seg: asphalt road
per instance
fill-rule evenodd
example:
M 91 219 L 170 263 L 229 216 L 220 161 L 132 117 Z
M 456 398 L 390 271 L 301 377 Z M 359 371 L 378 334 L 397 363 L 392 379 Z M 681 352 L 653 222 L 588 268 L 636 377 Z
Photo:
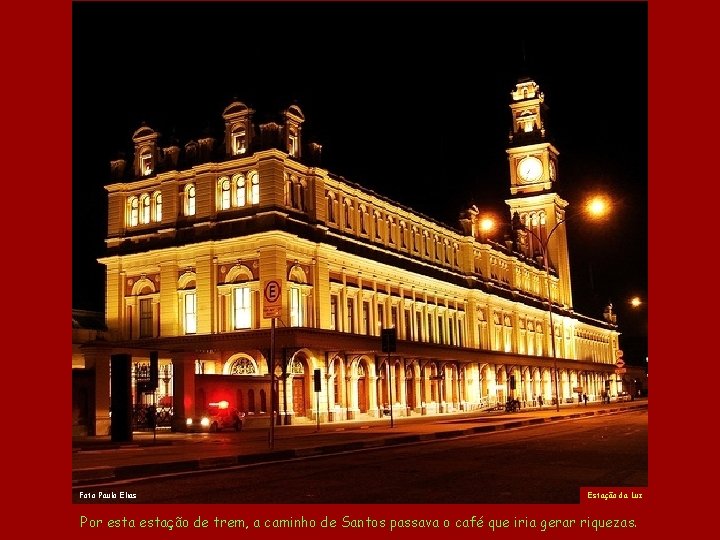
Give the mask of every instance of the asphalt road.
M 489 503 L 578 503 L 580 487 L 633 487 L 648 486 L 648 454 L 647 407 L 618 414 L 589 416 L 499 431 L 397 445 L 338 452 L 334 454 L 303 457 L 263 464 L 235 466 L 218 471 L 171 472 L 150 478 L 73 488 L 73 502 L 98 504 L 115 502 L 148 504 L 163 503 L 327 504 L 436 503 L 448 504 Z M 88 493 L 129 493 L 135 498 L 125 500 L 88 498 Z M 219 448 L 235 439 L 230 436 L 213 440 Z

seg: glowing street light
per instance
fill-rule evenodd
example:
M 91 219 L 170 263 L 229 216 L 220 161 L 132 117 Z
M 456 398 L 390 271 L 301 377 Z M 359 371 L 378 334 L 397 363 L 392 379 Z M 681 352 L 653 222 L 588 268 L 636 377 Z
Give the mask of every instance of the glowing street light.
M 546 275 L 548 314 L 549 320 L 553 363 L 556 411 L 560 410 L 559 380 L 557 362 L 557 356 L 551 294 L 548 249 L 548 244 L 553 234 L 558 230 L 559 226 L 575 216 L 582 214 L 597 218 L 604 216 L 609 212 L 610 204 L 604 196 L 595 196 L 588 200 L 579 212 L 567 216 L 557 222 L 543 240 L 534 231 L 526 227 L 521 221 L 517 212 L 513 217 L 511 227 L 515 230 L 522 230 L 533 236 L 541 247 L 543 264 Z M 487 232 L 495 228 L 495 222 L 490 218 L 482 218 L 480 222 L 480 230 Z

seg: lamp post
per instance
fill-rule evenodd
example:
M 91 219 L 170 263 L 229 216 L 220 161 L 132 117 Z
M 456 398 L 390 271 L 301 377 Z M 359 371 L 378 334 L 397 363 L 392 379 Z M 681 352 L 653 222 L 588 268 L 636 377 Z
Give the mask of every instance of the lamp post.
M 534 231 L 528 228 L 520 221 L 520 217 L 517 213 L 513 216 L 511 225 L 513 230 L 522 230 L 532 235 L 540 246 L 546 278 L 547 300 L 551 342 L 551 349 L 553 361 L 554 382 L 556 401 L 556 411 L 560 411 L 559 376 L 557 362 L 557 353 L 555 339 L 550 281 L 548 249 L 549 242 L 555 232 L 559 229 L 560 225 L 566 222 L 572 217 L 581 213 L 588 213 L 595 216 L 603 216 L 607 211 L 607 202 L 601 197 L 595 197 L 588 202 L 584 210 L 577 213 L 569 215 L 558 221 L 550 230 L 544 239 L 539 237 Z M 487 230 L 493 227 L 492 220 L 483 220 L 481 227 Z

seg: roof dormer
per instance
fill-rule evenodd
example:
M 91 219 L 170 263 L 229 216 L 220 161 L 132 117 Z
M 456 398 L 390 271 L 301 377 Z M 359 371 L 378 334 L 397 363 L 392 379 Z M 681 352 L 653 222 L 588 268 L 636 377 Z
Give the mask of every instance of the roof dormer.
M 159 134 L 149 127 L 143 122 L 140 128 L 135 131 L 132 137 L 134 145 L 134 171 L 136 176 L 145 177 L 153 174 L 158 164 L 158 153 L 157 142 Z
M 291 157 L 296 158 L 301 157 L 301 126 L 305 119 L 304 115 L 301 110 L 297 105 L 291 105 L 283 114 L 285 120 L 284 141 L 286 150 Z
M 223 110 L 223 117 L 225 121 L 225 146 L 227 155 L 234 156 L 241 156 L 247 152 L 253 137 L 252 115 L 254 111 L 238 100 L 236 100 Z

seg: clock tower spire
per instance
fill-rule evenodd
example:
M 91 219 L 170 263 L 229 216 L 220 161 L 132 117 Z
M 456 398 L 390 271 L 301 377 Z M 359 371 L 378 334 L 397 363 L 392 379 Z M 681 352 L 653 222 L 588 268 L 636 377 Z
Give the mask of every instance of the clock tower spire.
M 534 80 L 524 77 L 519 80 L 511 94 L 510 108 L 512 117 L 512 128 L 509 135 L 509 145 L 507 150 L 510 173 L 510 190 L 511 198 L 506 201 L 510 209 L 511 218 L 521 221 L 522 228 L 519 232 L 518 249 L 529 259 L 542 263 L 542 256 L 547 255 L 553 300 L 571 309 L 572 303 L 569 262 L 565 224 L 565 209 L 568 203 L 557 194 L 558 166 L 559 152 L 550 141 L 545 124 L 547 112 L 543 92 Z

